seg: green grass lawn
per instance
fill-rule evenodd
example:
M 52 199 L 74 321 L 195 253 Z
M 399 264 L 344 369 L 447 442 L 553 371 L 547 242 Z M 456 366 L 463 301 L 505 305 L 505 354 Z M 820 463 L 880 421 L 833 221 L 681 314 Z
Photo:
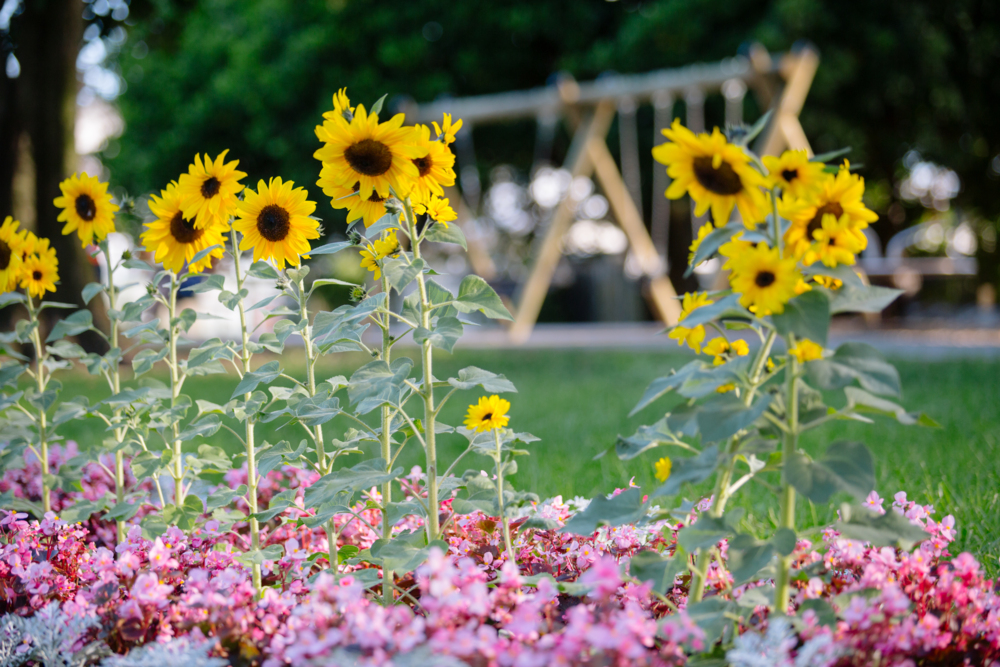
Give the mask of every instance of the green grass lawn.
M 520 390 L 512 397 L 511 426 L 542 438 L 530 446 L 533 455 L 520 459 L 514 485 L 546 497 L 556 495 L 589 497 L 625 485 L 632 476 L 642 488 L 654 489 L 653 463 L 661 454 L 682 455 L 676 448 L 661 449 L 624 464 L 611 454 L 595 461 L 594 456 L 614 443 L 617 435 L 630 435 L 638 425 L 655 422 L 664 409 L 655 403 L 633 418 L 626 418 L 650 380 L 687 361 L 683 355 L 651 352 L 547 351 L 479 351 L 440 356 L 434 374 L 442 379 L 471 364 L 507 375 Z M 981 559 L 991 573 L 996 573 L 1000 544 L 1000 447 L 1000 362 L 979 360 L 930 362 L 903 361 L 898 363 L 904 386 L 904 406 L 925 412 L 942 425 L 941 429 L 906 427 L 884 420 L 874 424 L 840 423 L 819 429 L 806 438 L 803 446 L 815 454 L 835 439 L 862 440 L 872 449 L 877 463 L 877 490 L 885 499 L 905 490 L 911 499 L 935 505 L 940 515 L 952 513 L 960 531 L 955 551 L 969 550 Z M 733 503 L 748 508 L 756 529 L 768 533 L 776 521 L 777 498 L 768 487 L 752 483 L 741 490 Z M 189 380 L 184 390 L 193 396 L 223 403 L 235 387 L 235 377 L 214 376 Z M 85 392 L 96 401 L 104 387 L 85 375 L 65 376 L 64 398 Z M 479 393 L 457 393 L 441 415 L 445 424 L 460 425 L 466 407 Z M 833 507 L 814 507 L 800 501 L 800 525 L 820 525 L 833 519 Z M 101 437 L 98 421 L 78 421 L 65 425 L 63 435 L 78 440 Z M 440 438 L 439 455 L 445 467 L 464 449 L 462 436 L 446 435 Z M 358 358 L 328 363 L 319 378 L 350 373 Z M 422 462 L 422 452 L 413 446 L 399 458 L 405 468 Z M 291 426 L 279 432 L 265 428 L 267 440 L 302 438 Z M 683 491 L 686 498 L 698 498 L 711 492 L 711 481 Z M 222 430 L 214 442 L 236 453 L 238 441 Z M 489 466 L 489 460 L 468 458 L 458 465 L 458 471 Z M 296 364 L 286 356 L 282 361 L 294 373 Z

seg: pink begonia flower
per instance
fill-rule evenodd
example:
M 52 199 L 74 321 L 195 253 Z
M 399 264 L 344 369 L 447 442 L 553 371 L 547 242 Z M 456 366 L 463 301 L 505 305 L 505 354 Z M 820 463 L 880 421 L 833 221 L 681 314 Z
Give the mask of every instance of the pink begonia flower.
M 300 548 L 299 541 L 293 538 L 288 540 L 284 543 L 286 557 L 296 560 L 305 560 L 309 555 L 307 551 Z
M 883 505 L 884 501 L 878 494 L 877 492 L 873 490 L 868 495 L 864 502 L 864 506 L 880 514 L 884 514 L 885 510 Z
M 611 556 L 605 556 L 600 559 L 580 577 L 579 583 L 592 587 L 591 596 L 600 599 L 607 599 L 616 592 L 622 583 L 619 564 Z
M 130 592 L 132 598 L 142 603 L 154 604 L 158 607 L 162 607 L 166 605 L 168 597 L 173 591 L 173 587 L 161 583 L 156 575 L 149 573 L 145 573 L 138 576 Z
M 153 570 L 158 571 L 173 569 L 178 567 L 178 561 L 172 557 L 171 551 L 163 542 L 160 537 L 157 537 L 154 542 L 147 555 L 150 566 Z

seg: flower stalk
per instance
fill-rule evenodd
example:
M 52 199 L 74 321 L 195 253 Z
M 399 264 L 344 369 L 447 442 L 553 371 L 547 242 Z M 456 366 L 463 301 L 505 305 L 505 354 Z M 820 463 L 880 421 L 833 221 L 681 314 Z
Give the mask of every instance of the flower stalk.
M 788 430 L 784 433 L 782 456 L 783 462 L 781 484 L 780 528 L 795 530 L 795 514 L 796 492 L 789 480 L 787 474 L 789 462 L 796 453 L 799 427 L 798 420 L 798 387 L 799 361 L 794 355 L 788 354 L 786 386 L 787 418 Z M 778 569 L 775 586 L 775 610 L 779 613 L 787 613 L 790 589 L 790 571 L 793 555 L 779 556 Z M 788 349 L 795 346 L 794 336 L 790 334 L 787 341 Z
M 116 426 L 113 432 L 116 443 L 114 477 L 116 503 L 123 503 L 125 499 L 125 481 L 123 444 L 127 433 L 126 427 Z M 107 291 L 109 302 L 109 311 L 115 312 L 117 308 L 117 293 L 114 281 L 114 272 L 118 265 L 112 264 L 108 241 L 106 240 L 99 245 L 104 253 L 108 270 L 108 278 Z M 117 395 L 121 391 L 120 368 L 119 360 L 116 355 L 114 363 L 108 365 L 108 379 L 112 395 Z M 111 315 L 110 320 L 110 327 L 108 343 L 112 351 L 119 348 L 119 334 L 120 322 L 117 316 Z M 126 536 L 125 523 L 124 519 L 117 519 L 116 524 L 117 543 L 123 543 Z M 122 413 L 122 408 L 116 408 L 113 412 L 113 420 L 116 424 L 120 422 Z
M 499 428 L 492 429 L 494 437 L 497 472 L 497 478 L 496 482 L 497 486 L 498 506 L 502 529 L 503 538 L 508 560 L 516 565 L 516 560 L 511 540 L 509 520 L 506 511 L 504 497 L 503 458 L 502 445 Z
M 177 351 L 180 323 L 177 319 L 176 304 L 180 285 L 177 275 L 170 270 L 169 296 L 167 301 L 169 330 L 169 362 L 171 385 L 171 407 L 175 408 L 178 400 L 183 382 L 180 373 Z M 186 493 L 183 477 L 184 476 L 182 442 L 180 438 L 180 431 L 179 420 L 175 419 L 171 427 L 173 435 L 171 446 L 172 450 L 171 473 L 175 486 L 175 504 L 179 509 L 183 506 Z
M 47 349 L 42 342 L 38 315 L 39 309 L 35 306 L 33 297 L 29 293 L 26 300 L 26 304 L 32 331 L 32 341 L 35 348 L 35 378 L 39 401 L 35 419 L 38 432 L 38 449 L 34 451 L 40 460 L 42 472 L 42 497 L 43 509 L 45 513 L 52 511 L 49 457 L 47 435 L 47 414 L 41 397 L 46 390 L 49 378 L 46 373 Z
M 392 461 L 391 419 L 392 415 L 390 406 L 384 404 L 381 408 L 381 426 L 380 439 L 381 455 L 386 464 L 386 472 L 390 472 Z M 389 521 L 388 509 L 392 499 L 392 481 L 387 481 L 382 486 L 382 539 L 390 539 L 392 527 Z M 392 339 L 390 333 L 390 320 L 388 315 L 384 315 L 380 324 L 382 335 L 381 359 L 387 364 L 391 363 L 391 353 Z M 382 598 L 384 607 L 392 604 L 394 600 L 393 585 L 393 574 L 392 570 L 383 566 Z M 386 297 L 387 308 L 390 289 L 388 278 L 384 274 L 380 277 L 382 290 Z

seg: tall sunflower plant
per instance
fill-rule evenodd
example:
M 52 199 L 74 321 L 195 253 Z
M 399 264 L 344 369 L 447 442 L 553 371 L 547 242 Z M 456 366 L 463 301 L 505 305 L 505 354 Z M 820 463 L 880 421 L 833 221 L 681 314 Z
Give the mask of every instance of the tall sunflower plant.
M 672 179 L 667 198 L 691 195 L 697 215 L 711 213 L 691 247 L 688 271 L 717 256 L 729 284 L 724 289 L 684 294 L 680 321 L 668 335 L 698 356 L 692 361 L 650 384 L 631 414 L 657 403 L 668 407 L 662 417 L 628 437 L 620 437 L 611 450 L 624 461 L 655 450 L 667 451 L 656 464 L 657 486 L 644 501 L 637 488 L 590 507 L 573 521 L 585 532 L 601 524 L 615 525 L 638 518 L 690 517 L 691 503 L 677 501 L 685 485 L 715 480 L 709 507 L 678 533 L 676 545 L 631 564 L 633 577 L 652 581 L 661 594 L 676 585 L 689 587 L 689 612 L 722 623 L 737 616 L 741 604 L 723 577 L 708 575 L 724 570 L 723 548 L 734 587 L 753 581 L 774 580 L 774 592 L 755 593 L 753 607 L 765 601 L 776 614 L 792 612 L 791 595 L 798 581 L 809 576 L 807 564 L 796 560 L 798 542 L 806 536 L 796 528 L 796 516 L 803 504 L 845 500 L 833 529 L 881 544 L 905 545 L 912 530 L 891 512 L 880 518 L 860 505 L 875 485 L 874 460 L 864 443 L 832 441 L 815 456 L 799 447 L 801 435 L 838 421 L 889 418 L 906 425 L 935 425 L 926 415 L 910 413 L 895 402 L 902 395 L 898 371 L 868 344 L 849 342 L 832 349 L 827 340 L 832 315 L 879 312 L 896 298 L 900 291 L 871 285 L 855 270 L 856 257 L 866 246 L 865 228 L 877 218 L 863 203 L 864 182 L 847 161 L 827 165 L 845 152 L 810 158 L 805 151 L 787 151 L 779 156 L 757 156 L 747 146 L 768 120 L 765 116 L 755 127 L 695 134 L 676 121 L 663 132 L 668 141 L 652 151 Z M 764 539 L 749 532 L 742 509 L 726 507 L 735 494 L 755 483 L 778 496 L 781 506 L 771 534 Z

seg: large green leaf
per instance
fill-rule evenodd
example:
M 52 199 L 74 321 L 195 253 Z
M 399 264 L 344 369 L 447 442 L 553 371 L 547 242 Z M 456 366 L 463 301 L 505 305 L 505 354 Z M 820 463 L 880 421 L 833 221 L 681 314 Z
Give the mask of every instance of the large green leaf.
M 424 531 L 415 531 L 408 533 L 404 533 L 390 540 L 382 539 L 376 540 L 369 549 L 370 556 L 386 568 L 399 572 L 409 572 L 414 570 L 426 559 L 431 548 L 436 547 L 446 552 L 449 546 L 442 541 L 426 542 L 426 535 Z
M 256 370 L 245 374 L 233 393 L 231 399 L 254 391 L 261 383 L 268 384 L 276 379 L 281 373 L 280 363 L 277 361 L 272 361 L 265 364 Z
M 796 534 L 789 528 L 780 528 L 770 540 L 760 541 L 751 535 L 743 533 L 738 534 L 729 541 L 727 553 L 727 563 L 734 580 L 733 585 L 737 586 L 750 581 L 768 564 L 775 553 L 785 556 L 789 555 L 793 552 L 796 542 Z
M 913 524 L 903 515 L 891 510 L 881 515 L 863 507 L 843 505 L 841 509 L 842 520 L 834 525 L 842 537 L 855 539 L 867 542 L 877 547 L 888 546 L 896 546 L 908 551 L 917 543 L 930 537 L 922 528 Z
M 481 386 L 486 392 L 496 393 L 517 392 L 515 386 L 505 376 L 487 371 L 474 366 L 470 366 L 459 370 L 457 378 L 449 378 L 448 383 L 455 388 L 465 390 L 472 389 L 477 386 Z
M 391 365 L 383 360 L 373 361 L 357 370 L 352 376 L 348 388 L 349 397 L 352 405 L 356 405 L 359 413 L 364 414 L 384 404 L 399 405 L 403 395 L 404 383 L 409 374 L 413 364 L 412 360 L 406 357 L 402 357 L 393 361 Z
M 705 237 L 698 246 L 696 251 L 684 274 L 686 277 L 691 275 L 697 266 L 717 252 L 721 246 L 731 240 L 734 235 L 740 232 L 746 232 L 746 229 L 742 222 L 732 222 L 720 228 L 716 228 Z
M 46 342 L 52 342 L 64 337 L 77 335 L 92 328 L 93 324 L 91 311 L 83 309 L 77 311 L 66 318 L 58 321 L 46 339 Z
M 694 310 L 677 325 L 688 328 L 693 328 L 698 325 L 702 325 L 714 320 L 733 319 L 741 319 L 756 320 L 739 302 L 740 296 L 736 294 L 730 294 L 709 305 L 702 306 Z
M 401 293 L 416 277 L 420 272 L 426 269 L 427 265 L 423 259 L 416 258 L 409 260 L 403 257 L 395 259 L 386 259 L 383 263 L 383 271 L 391 286 Z
M 771 401 L 772 394 L 761 394 L 750 407 L 745 406 L 742 400 L 730 393 L 726 393 L 714 397 L 704 402 L 697 416 L 699 430 L 705 442 L 714 442 L 724 440 L 749 427 L 764 413 Z
M 856 381 L 866 390 L 876 394 L 897 396 L 901 395 L 901 383 L 897 369 L 885 360 L 875 348 L 864 343 L 851 342 L 840 345 L 832 356 L 804 364 L 810 380 L 818 388 L 828 390 L 846 387 Z
M 641 489 L 632 487 L 609 499 L 602 495 L 593 498 L 586 509 L 571 517 L 562 528 L 560 532 L 582 535 L 591 535 L 601 526 L 615 526 L 637 522 L 645 516 L 647 505 L 644 501 Z
M 771 315 L 771 319 L 779 333 L 784 336 L 793 334 L 800 338 L 805 338 L 824 346 L 826 346 L 831 315 L 830 302 L 828 297 L 822 290 L 814 289 L 797 296 L 787 303 L 782 313 Z
M 659 378 L 650 383 L 639 402 L 628 415 L 631 417 L 657 399 L 680 386 L 693 374 L 703 369 L 706 364 L 701 360 L 696 359 L 670 375 Z
M 672 589 L 676 577 L 687 570 L 687 559 L 681 556 L 667 557 L 654 551 L 641 551 L 630 558 L 629 571 L 632 576 L 641 581 L 648 581 L 652 583 L 653 590 L 663 595 Z
M 885 399 L 877 397 L 861 389 L 854 387 L 846 387 L 845 392 L 851 409 L 855 414 L 864 413 L 877 414 L 894 418 L 900 423 L 906 425 L 918 425 L 939 428 L 938 424 L 924 413 L 908 412 L 901 406 Z
M 894 301 L 904 291 L 897 289 L 871 285 L 859 287 L 846 283 L 840 288 L 832 292 L 830 308 L 832 314 L 850 312 L 879 313 Z
M 671 432 L 667 425 L 667 419 L 664 417 L 652 425 L 640 426 L 632 436 L 626 437 L 619 436 L 614 447 L 616 454 L 620 460 L 630 460 L 650 449 L 664 444 L 675 443 L 678 439 L 677 435 Z M 603 452 L 598 457 L 603 456 Z
M 470 275 L 464 278 L 459 288 L 458 296 L 453 304 L 460 312 L 468 313 L 479 311 L 491 319 L 497 319 L 512 320 L 510 313 L 503 304 L 500 298 L 484 279 L 475 275 Z
M 695 523 L 680 530 L 677 534 L 677 543 L 690 553 L 702 549 L 707 549 L 713 547 L 721 541 L 737 533 L 737 526 L 743 515 L 743 508 L 735 508 L 726 513 L 723 517 L 714 517 L 708 514 L 701 514 Z
M 322 477 L 305 491 L 304 502 L 306 508 L 319 507 L 333 500 L 342 492 L 348 492 L 353 493 L 394 480 L 402 473 L 402 468 L 396 468 L 387 472 L 387 465 L 385 460 L 381 458 L 374 458 L 362 462 L 350 468 L 340 469 Z
M 467 241 L 460 227 L 454 223 L 448 223 L 436 222 L 424 233 L 424 240 L 442 243 L 448 243 L 460 245 L 463 249 L 467 250 Z
M 868 448 L 863 443 L 845 441 L 832 443 L 822 458 L 814 461 L 808 459 L 802 452 L 797 452 L 785 461 L 785 473 L 789 481 L 799 493 L 816 503 L 825 504 L 836 491 L 845 491 L 858 500 L 862 500 L 874 489 L 875 481 L 874 461 Z
M 457 318 L 449 317 L 441 317 L 436 320 L 431 331 L 419 326 L 413 333 L 414 339 L 419 345 L 428 342 L 433 346 L 451 353 L 463 332 L 463 325 Z
M 680 489 L 682 484 L 686 482 L 696 484 L 708 478 L 717 469 L 720 459 L 717 445 L 711 445 L 694 457 L 689 458 L 672 460 L 672 468 L 671 473 L 665 483 L 651 493 L 651 497 L 674 496 Z
M 197 348 L 191 351 L 188 356 L 186 366 L 189 369 L 193 369 L 210 362 L 221 359 L 231 359 L 233 356 L 233 351 L 229 346 L 218 338 L 214 338 L 205 342 Z

